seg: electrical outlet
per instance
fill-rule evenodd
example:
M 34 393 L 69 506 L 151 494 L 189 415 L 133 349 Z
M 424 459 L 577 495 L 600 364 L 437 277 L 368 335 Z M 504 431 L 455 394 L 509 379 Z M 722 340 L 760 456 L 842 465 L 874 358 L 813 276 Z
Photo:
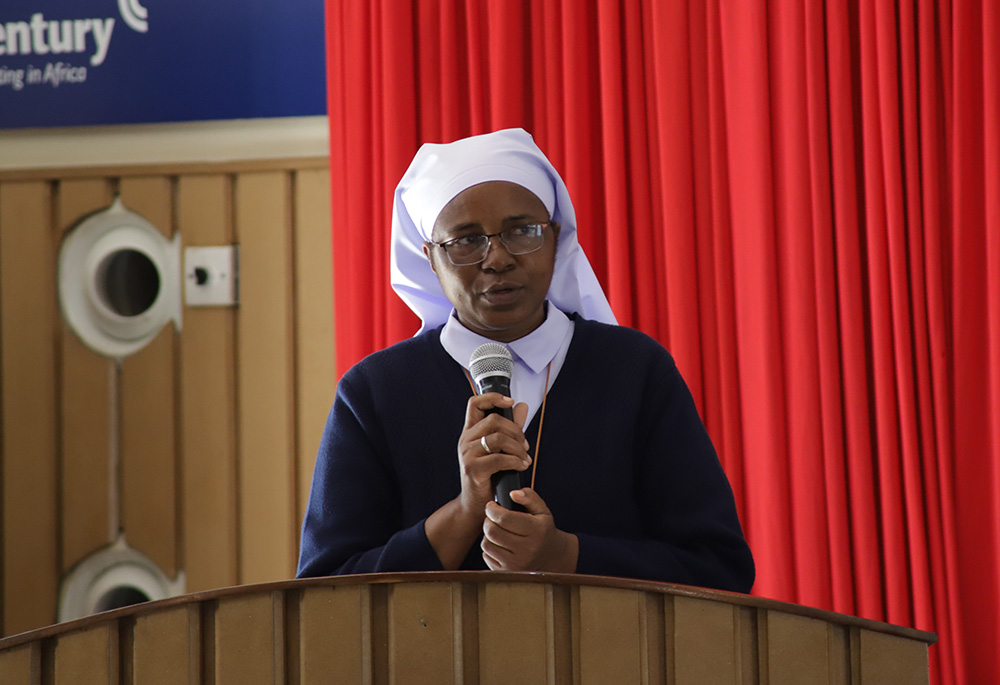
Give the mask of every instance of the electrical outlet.
M 236 306 L 239 300 L 238 277 L 238 245 L 185 248 L 184 265 L 185 303 L 189 306 Z

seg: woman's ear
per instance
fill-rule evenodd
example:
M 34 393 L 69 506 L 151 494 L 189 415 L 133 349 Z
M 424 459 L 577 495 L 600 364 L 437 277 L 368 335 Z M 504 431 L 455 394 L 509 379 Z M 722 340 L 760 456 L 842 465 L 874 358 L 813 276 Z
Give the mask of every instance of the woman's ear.
M 432 256 L 432 251 L 433 245 L 427 241 L 423 241 L 422 248 L 423 252 L 427 258 L 432 271 L 436 274 L 436 270 L 433 257 Z

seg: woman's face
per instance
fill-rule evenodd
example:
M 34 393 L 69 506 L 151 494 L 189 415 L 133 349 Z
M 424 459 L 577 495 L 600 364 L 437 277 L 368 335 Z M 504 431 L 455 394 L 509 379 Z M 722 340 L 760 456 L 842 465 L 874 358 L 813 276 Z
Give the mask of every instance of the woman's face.
M 478 264 L 459 266 L 452 264 L 443 248 L 425 242 L 423 248 L 448 300 L 452 303 L 462 324 L 476 333 L 501 342 L 510 342 L 526 335 L 539 326 L 545 319 L 544 303 L 552 277 L 559 226 L 554 223 L 544 229 L 544 243 L 541 249 L 527 254 L 511 255 L 498 237 L 492 238 L 486 259 Z M 453 198 L 440 213 L 433 228 L 432 239 L 440 243 L 468 234 L 495 234 L 505 229 L 526 224 L 547 224 L 549 216 L 544 204 L 529 190 L 512 182 L 496 181 L 472 186 Z

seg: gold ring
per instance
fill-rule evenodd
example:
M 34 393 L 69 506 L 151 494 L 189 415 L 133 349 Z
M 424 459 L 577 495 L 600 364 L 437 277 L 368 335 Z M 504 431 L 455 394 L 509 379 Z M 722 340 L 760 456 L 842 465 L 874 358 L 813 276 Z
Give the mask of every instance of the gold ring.
M 486 440 L 486 436 L 482 436 L 481 439 L 481 446 L 483 447 L 485 454 L 489 454 L 492 452 L 491 451 Z

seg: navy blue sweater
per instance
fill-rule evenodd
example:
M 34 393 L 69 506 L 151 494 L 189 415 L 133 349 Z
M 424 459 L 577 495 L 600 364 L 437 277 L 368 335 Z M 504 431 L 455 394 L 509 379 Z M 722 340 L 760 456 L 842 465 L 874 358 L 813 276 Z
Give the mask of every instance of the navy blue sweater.
M 557 527 L 579 537 L 578 573 L 656 580 L 745 592 L 753 585 L 754 565 L 739 524 L 730 487 L 687 388 L 670 355 L 656 341 L 633 329 L 591 322 L 574 315 L 575 330 L 563 368 L 549 391 L 535 488 L 551 510 Z M 464 372 L 440 345 L 440 327 L 371 355 L 344 374 L 320 446 L 302 537 L 298 576 L 374 572 L 441 570 L 441 565 L 423 530 L 426 517 L 460 493 L 457 446 L 471 389 Z M 478 544 L 474 545 L 461 568 L 486 569 Z M 539 418 L 537 413 L 524 434 L 534 447 Z M 528 485 L 531 470 L 522 473 L 522 485 Z

